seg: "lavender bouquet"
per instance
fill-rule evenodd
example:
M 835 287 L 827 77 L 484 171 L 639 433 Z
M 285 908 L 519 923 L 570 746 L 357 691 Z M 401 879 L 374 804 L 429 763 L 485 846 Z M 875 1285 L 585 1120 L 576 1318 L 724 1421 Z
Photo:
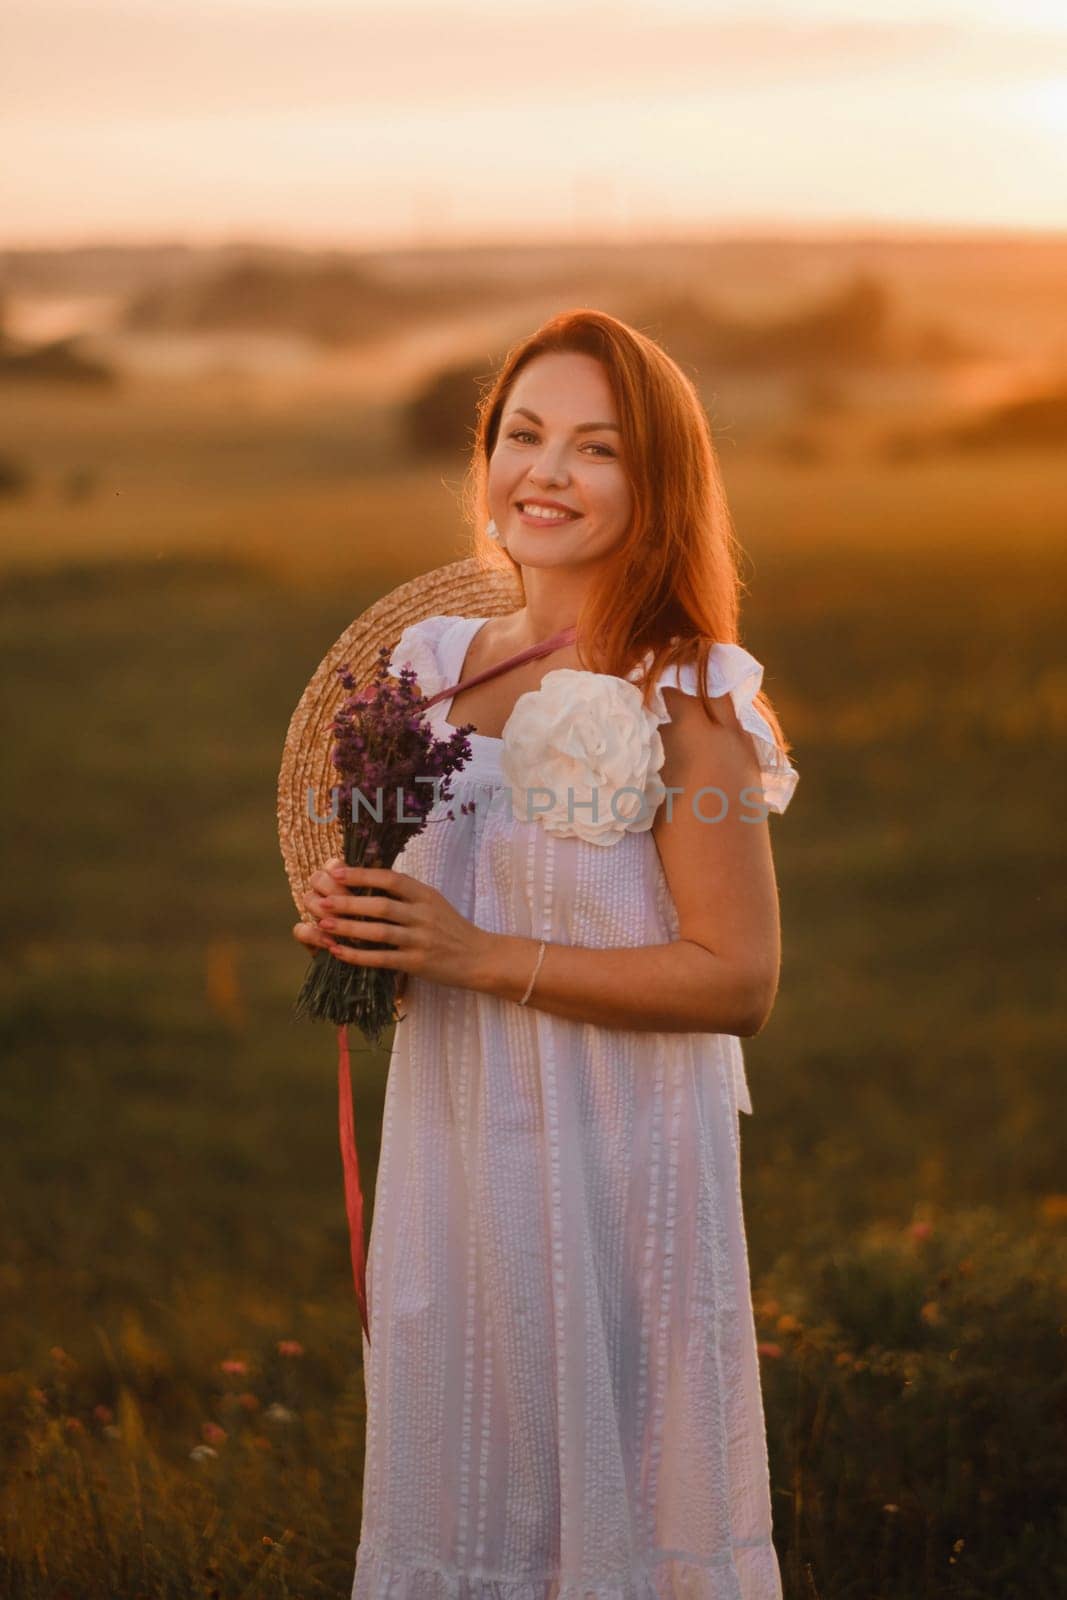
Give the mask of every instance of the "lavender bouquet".
M 389 671 L 390 651 L 383 645 L 372 683 L 358 692 L 351 672 L 344 666 L 337 669 L 348 695 L 331 725 L 336 741 L 331 758 L 341 780 L 333 787 L 343 834 L 342 858 L 350 866 L 391 867 L 405 844 L 426 826 L 426 817 L 435 803 L 452 799 L 449 777 L 469 760 L 473 751 L 466 736 L 472 725 L 456 729 L 448 739 L 438 740 L 423 712 L 427 702 L 412 668 L 403 668 L 395 678 Z M 398 974 L 395 970 L 343 962 L 326 949 L 317 949 L 312 958 L 295 1005 L 294 1016 L 329 1021 L 341 1027 L 353 1022 L 370 1042 L 377 1046 L 385 1027 L 399 1019 L 396 1006 Z M 362 949 L 390 948 L 377 941 L 340 937 L 337 942 Z M 363 885 L 347 891 L 358 895 L 380 895 L 382 890 Z

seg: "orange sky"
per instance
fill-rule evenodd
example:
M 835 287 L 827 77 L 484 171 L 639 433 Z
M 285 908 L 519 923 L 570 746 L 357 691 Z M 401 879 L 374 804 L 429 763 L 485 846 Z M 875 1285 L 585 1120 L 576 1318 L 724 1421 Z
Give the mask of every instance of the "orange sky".
M 648 229 L 846 223 L 1067 227 L 1067 10 L 1046 0 L 870 0 L 770 0 L 762 6 L 723 0 L 600 1 L 564 9 L 527 0 L 387 0 L 5 0 L 0 36 L 5 161 L 0 179 L 0 245 L 77 243 L 107 238 L 269 239 L 357 245 L 549 232 L 633 235 Z

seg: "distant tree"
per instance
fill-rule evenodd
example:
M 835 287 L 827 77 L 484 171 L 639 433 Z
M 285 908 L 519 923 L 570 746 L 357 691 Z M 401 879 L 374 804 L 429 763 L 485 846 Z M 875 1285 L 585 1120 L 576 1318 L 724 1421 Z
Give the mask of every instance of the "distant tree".
M 719 331 L 726 323 L 719 313 L 702 302 L 694 294 L 682 291 L 657 300 L 645 300 L 630 310 L 628 321 L 662 345 L 681 368 L 696 382 L 702 368 L 706 370 L 716 362 L 720 349 Z
M 453 455 L 469 450 L 473 442 L 473 416 L 487 373 L 485 367 L 472 364 L 456 364 L 439 371 L 411 398 L 406 410 L 405 444 L 413 454 L 442 453 Z
M 754 320 L 740 318 L 690 293 L 672 296 L 664 302 L 642 304 L 631 317 L 635 324 L 661 342 L 690 375 L 706 377 L 716 370 L 824 369 L 889 362 L 899 354 L 892 328 L 892 295 L 882 280 L 862 272 L 810 306 L 776 317 Z
M 733 324 L 722 329 L 720 357 L 726 365 L 759 366 L 839 366 L 872 364 L 890 359 L 894 351 L 890 335 L 891 297 L 886 285 L 868 274 L 860 274 L 821 301 L 804 310 L 759 324 Z
M 508 283 L 494 284 L 468 274 L 446 283 L 432 276 L 409 282 L 339 251 L 296 257 L 251 251 L 181 276 L 171 273 L 138 289 L 126 302 L 122 316 L 123 326 L 138 330 L 186 332 L 248 331 L 299 336 L 331 348 L 372 342 L 418 327 L 428 317 L 438 319 L 452 310 L 467 312 L 470 304 L 507 297 Z
M 111 365 L 79 348 L 77 335 L 37 345 L 14 346 L 10 341 L 0 351 L 0 378 L 31 381 L 39 380 L 110 386 L 118 383 L 118 374 Z
M 951 442 L 964 449 L 1028 447 L 1033 446 L 1067 449 L 1067 384 L 1053 391 L 1031 395 L 993 408 L 980 420 L 954 428 L 947 436 Z
M 977 452 L 1017 449 L 1050 449 L 1063 453 L 1067 448 L 1067 385 L 1067 380 L 1060 386 L 991 408 L 979 417 L 920 432 L 909 430 L 892 433 L 882 441 L 880 452 L 885 459 L 898 462 L 945 452 L 972 451 Z
M 27 493 L 32 482 L 32 477 L 27 467 L 13 457 L 0 453 L 0 496 L 15 498 L 21 497 Z

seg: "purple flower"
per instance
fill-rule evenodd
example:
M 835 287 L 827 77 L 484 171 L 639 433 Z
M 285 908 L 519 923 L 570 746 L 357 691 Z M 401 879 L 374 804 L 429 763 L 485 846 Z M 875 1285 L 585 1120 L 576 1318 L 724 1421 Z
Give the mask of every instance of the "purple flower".
M 426 701 L 413 668 L 405 667 L 396 676 L 390 673 L 391 650 L 380 648 L 373 680 L 360 689 L 349 666 L 336 668 L 347 694 L 332 722 L 333 746 L 330 757 L 337 774 L 337 818 L 342 829 L 343 847 L 340 853 L 348 864 L 390 866 L 413 835 L 421 832 L 434 803 L 453 799 L 449 777 L 471 760 L 470 725 L 452 730 L 447 738 L 438 740 L 424 710 Z M 396 971 L 341 962 L 325 949 L 318 949 L 312 959 L 296 1007 L 296 1015 L 356 1025 L 376 1045 L 385 1026 L 395 1018 Z M 380 942 L 340 939 L 359 948 L 381 948 Z M 461 812 L 474 811 L 474 802 L 461 804 Z M 360 889 L 356 893 L 381 893 L 373 888 Z

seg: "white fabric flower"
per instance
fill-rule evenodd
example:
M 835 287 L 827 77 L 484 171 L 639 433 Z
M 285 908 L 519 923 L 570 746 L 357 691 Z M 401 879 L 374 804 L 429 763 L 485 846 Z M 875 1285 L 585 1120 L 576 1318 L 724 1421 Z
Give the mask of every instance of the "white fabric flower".
M 558 668 L 546 674 L 538 690 L 520 695 L 502 732 L 501 764 L 511 792 L 512 812 L 517 821 L 539 821 L 551 833 L 600 845 L 612 845 L 625 833 L 648 830 L 667 791 L 659 775 L 666 754 L 658 729 L 667 712 L 657 688 L 651 709 L 645 708 L 637 685 L 614 675 Z

